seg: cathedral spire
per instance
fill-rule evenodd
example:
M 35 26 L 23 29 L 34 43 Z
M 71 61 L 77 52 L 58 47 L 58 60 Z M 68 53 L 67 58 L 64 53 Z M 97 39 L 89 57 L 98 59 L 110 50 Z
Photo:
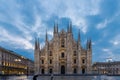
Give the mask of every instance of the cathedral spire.
M 39 38 L 35 38 L 35 50 L 37 49 L 41 49 L 40 48 Z
M 72 32 L 72 22 L 70 20 L 69 24 L 71 34 Z
M 35 49 L 37 49 L 37 39 L 35 37 Z
M 68 33 L 72 33 L 72 22 L 70 20 L 67 28 L 67 31 Z
M 58 34 L 58 22 L 56 25 L 56 31 Z
M 89 49 L 92 49 L 92 42 L 90 38 L 89 43 Z
M 88 38 L 86 43 L 86 47 L 87 51 L 89 48 L 88 49 L 89 43 Z
M 37 43 L 39 50 L 40 48 L 39 37 Z
M 45 39 L 47 43 L 48 39 L 47 30 L 46 28 L 46 39 Z
M 90 38 L 89 41 L 88 39 L 86 44 L 87 50 L 91 50 L 92 48 L 92 43 Z
M 81 45 L 80 34 L 80 30 L 79 28 L 78 35 L 78 40 L 77 43 L 79 49 Z
M 54 33 L 58 33 L 58 23 L 59 22 L 55 21 L 54 26 Z
M 55 23 L 54 24 L 54 34 L 56 32 Z
M 80 30 L 79 28 L 78 37 L 78 43 L 80 43 Z

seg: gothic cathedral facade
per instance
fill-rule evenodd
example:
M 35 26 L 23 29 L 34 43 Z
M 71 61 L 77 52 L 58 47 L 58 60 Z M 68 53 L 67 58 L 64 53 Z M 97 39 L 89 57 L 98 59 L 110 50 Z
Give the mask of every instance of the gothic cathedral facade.
M 53 37 L 50 41 L 48 40 L 47 31 L 46 34 L 45 45 L 41 50 L 40 48 L 39 39 L 36 39 L 35 42 L 35 48 L 34 52 L 35 62 L 35 74 L 66 74 L 90 74 L 91 72 L 92 66 L 91 68 L 92 62 L 92 49 L 91 40 L 87 40 L 86 44 L 86 48 L 83 48 L 81 45 L 80 32 L 79 30 L 77 42 L 73 37 L 72 28 L 72 24 L 69 24 L 69 25 L 66 32 L 64 29 L 59 32 L 58 30 L 58 26 L 56 23 L 54 26 Z

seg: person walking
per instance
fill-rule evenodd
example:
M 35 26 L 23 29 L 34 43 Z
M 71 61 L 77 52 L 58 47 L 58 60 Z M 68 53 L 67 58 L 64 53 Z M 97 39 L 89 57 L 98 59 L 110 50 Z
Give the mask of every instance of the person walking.
M 55 75 L 51 74 L 51 80 L 53 80 L 53 76 Z

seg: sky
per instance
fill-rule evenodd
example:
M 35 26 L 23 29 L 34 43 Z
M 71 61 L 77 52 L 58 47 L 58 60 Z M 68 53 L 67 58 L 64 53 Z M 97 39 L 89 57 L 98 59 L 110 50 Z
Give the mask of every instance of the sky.
M 34 60 L 34 45 L 35 37 L 39 37 L 40 39 L 40 44 L 42 48 L 44 45 L 46 29 L 47 29 L 49 40 L 53 37 L 53 27 L 56 20 L 58 22 L 59 30 L 64 29 L 66 30 L 68 24 L 70 20 L 72 23 L 73 32 L 75 40 L 77 40 L 78 29 L 79 30 L 80 28 L 82 46 L 85 47 L 87 38 L 91 38 L 92 40 L 92 61 L 95 62 L 99 62 L 106 61 L 106 59 L 110 58 L 114 61 L 120 61 L 120 0 L 0 0 L 0 46 L 13 51 L 28 58 L 32 60 Z

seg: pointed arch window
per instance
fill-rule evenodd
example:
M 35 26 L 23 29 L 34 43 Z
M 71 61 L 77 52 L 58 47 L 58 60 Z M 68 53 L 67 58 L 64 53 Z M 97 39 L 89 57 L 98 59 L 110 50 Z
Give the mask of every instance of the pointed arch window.
M 84 64 L 85 63 L 85 59 L 82 59 L 82 63 Z
M 44 60 L 42 60 L 41 63 L 44 64 Z
M 65 54 L 64 56 L 64 52 L 61 53 L 61 58 L 64 58 Z
M 52 64 L 52 60 L 50 58 L 50 64 Z
M 74 64 L 76 64 L 76 59 L 74 59 Z

